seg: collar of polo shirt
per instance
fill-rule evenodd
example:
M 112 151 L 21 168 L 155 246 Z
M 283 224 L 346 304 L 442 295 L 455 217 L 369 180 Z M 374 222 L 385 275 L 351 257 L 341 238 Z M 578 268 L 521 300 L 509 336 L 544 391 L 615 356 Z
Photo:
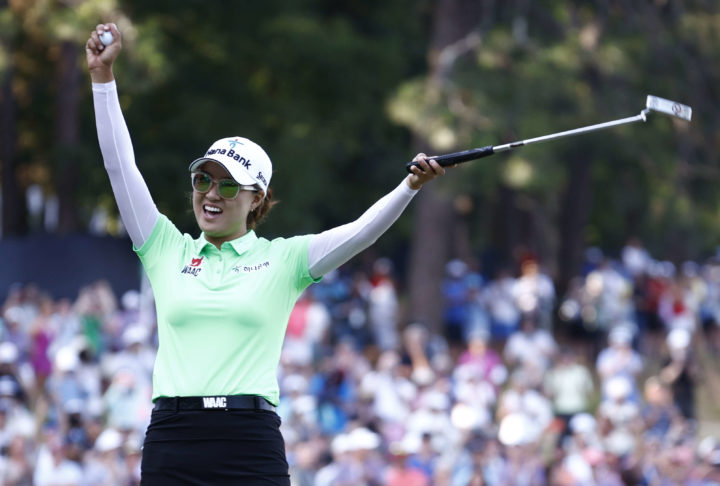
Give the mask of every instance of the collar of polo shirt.
M 253 230 L 249 230 L 245 235 L 230 241 L 223 243 L 221 247 L 229 246 L 234 249 L 237 254 L 240 255 L 246 251 L 259 239 Z M 215 246 L 206 240 L 204 233 L 201 233 L 201 236 L 196 240 L 197 244 L 197 253 L 198 255 L 208 246 L 215 248 Z

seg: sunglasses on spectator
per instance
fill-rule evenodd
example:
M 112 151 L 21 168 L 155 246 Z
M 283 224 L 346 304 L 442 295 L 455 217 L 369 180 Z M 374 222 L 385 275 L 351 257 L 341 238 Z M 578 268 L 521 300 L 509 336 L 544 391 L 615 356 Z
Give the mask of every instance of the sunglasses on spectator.
M 213 178 L 208 174 L 204 172 L 196 171 L 198 172 L 193 172 L 191 177 L 193 189 L 199 193 L 207 193 L 211 188 L 214 182 L 218 188 L 218 194 L 224 199 L 235 199 L 241 190 L 256 192 L 258 191 L 257 187 L 252 185 L 242 185 L 231 179 L 223 179 L 217 180 Z

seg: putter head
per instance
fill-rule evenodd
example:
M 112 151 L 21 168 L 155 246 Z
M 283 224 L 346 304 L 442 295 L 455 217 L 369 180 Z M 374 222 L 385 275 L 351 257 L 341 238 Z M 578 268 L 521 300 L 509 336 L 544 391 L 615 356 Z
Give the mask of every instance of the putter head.
M 659 97 L 648 95 L 646 102 L 646 109 L 652 111 L 661 113 L 685 120 L 690 122 L 692 114 L 692 108 L 686 105 Z

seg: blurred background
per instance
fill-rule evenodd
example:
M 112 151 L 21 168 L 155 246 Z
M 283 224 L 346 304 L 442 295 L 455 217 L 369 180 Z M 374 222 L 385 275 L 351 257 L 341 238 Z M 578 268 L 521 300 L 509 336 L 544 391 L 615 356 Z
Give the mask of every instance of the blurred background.
M 0 295 L 3 299 L 0 351 L 0 476 L 6 484 L 136 484 L 140 446 L 149 415 L 149 383 L 156 339 L 152 296 L 118 216 L 97 143 L 84 43 L 98 22 L 116 22 L 125 46 L 114 71 L 139 166 L 161 211 L 181 229 L 198 236 L 190 206 L 187 165 L 217 139 L 240 134 L 262 144 L 274 162 L 273 188 L 281 203 L 257 231 L 266 238 L 312 233 L 351 221 L 403 179 L 405 164 L 419 151 L 436 154 L 513 141 L 639 114 L 649 93 L 693 106 L 692 123 L 651 115 L 646 122 L 532 146 L 463 165 L 422 190 L 400 220 L 372 247 L 305 293 L 292 316 L 279 376 L 284 401 L 280 408 L 294 484 L 662 484 L 716 484 L 719 428 L 720 272 L 719 111 L 720 6 L 713 0 L 593 1 L 515 0 L 269 0 L 262 2 L 67 0 L 0 0 Z

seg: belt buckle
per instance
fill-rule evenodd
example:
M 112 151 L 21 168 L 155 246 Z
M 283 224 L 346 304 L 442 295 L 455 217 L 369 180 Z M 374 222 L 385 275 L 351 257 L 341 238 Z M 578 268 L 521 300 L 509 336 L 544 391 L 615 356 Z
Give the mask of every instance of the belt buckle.
M 227 396 L 211 396 L 209 397 L 202 397 L 202 401 L 203 409 L 227 409 Z

